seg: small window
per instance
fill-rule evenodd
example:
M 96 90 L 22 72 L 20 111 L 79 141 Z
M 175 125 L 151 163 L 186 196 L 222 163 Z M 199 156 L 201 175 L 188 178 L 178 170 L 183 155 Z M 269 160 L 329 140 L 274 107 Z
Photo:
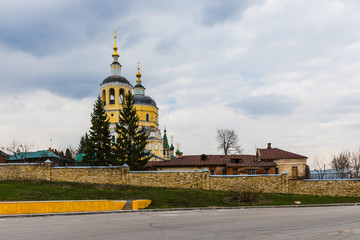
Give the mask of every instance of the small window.
M 102 98 L 103 104 L 105 107 L 106 103 L 106 92 L 104 89 L 102 92 Z
M 215 171 L 214 170 L 210 170 L 210 175 L 214 175 L 215 173 Z
M 155 146 L 155 150 L 158 150 L 158 144 L 156 142 Z
M 109 91 L 109 103 L 111 104 L 115 104 L 115 91 L 112 87 Z
M 231 163 L 239 163 L 243 160 L 242 159 L 234 158 L 232 160 L 231 158 Z
M 238 169 L 233 169 L 233 175 L 238 175 Z
M 278 168 L 275 168 L 275 174 L 278 174 Z
M 122 104 L 124 99 L 124 93 L 125 93 L 123 88 L 122 87 L 119 91 L 119 103 Z
M 116 136 L 112 135 L 112 142 L 115 143 L 115 137 Z
M 226 170 L 223 170 L 222 173 L 222 175 L 227 175 L 227 174 Z
M 255 169 L 249 169 L 247 170 L 248 174 L 249 175 L 255 175 Z
M 269 169 L 267 169 L 269 168 L 265 169 L 265 174 L 269 174 Z
M 149 114 L 146 114 L 146 121 L 150 121 L 150 119 Z
M 292 169 L 292 176 L 294 177 L 298 177 L 298 168 L 295 166 L 293 166 Z

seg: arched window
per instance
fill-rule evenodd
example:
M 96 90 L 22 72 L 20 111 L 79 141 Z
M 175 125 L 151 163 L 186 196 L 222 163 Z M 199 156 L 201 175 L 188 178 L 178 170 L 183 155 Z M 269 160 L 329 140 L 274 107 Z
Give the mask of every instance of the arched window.
M 149 114 L 146 114 L 146 121 L 150 121 L 150 119 Z
M 123 88 L 122 87 L 119 91 L 119 103 L 122 104 L 124 100 L 124 96 L 125 92 Z
M 102 98 L 103 104 L 105 107 L 106 103 L 106 92 L 104 89 L 102 92 Z
M 115 92 L 113 88 L 112 87 L 109 91 L 109 103 L 111 104 L 115 104 Z
M 116 136 L 112 135 L 112 142 L 115 143 L 115 137 Z

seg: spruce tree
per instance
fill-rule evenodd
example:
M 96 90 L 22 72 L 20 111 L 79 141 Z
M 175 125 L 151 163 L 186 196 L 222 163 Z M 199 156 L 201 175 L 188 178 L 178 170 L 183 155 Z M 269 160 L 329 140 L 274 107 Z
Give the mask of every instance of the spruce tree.
M 86 132 L 84 136 L 81 136 L 81 137 L 78 148 L 77 149 L 77 154 L 83 154 L 84 152 L 85 143 L 88 139 L 88 136 Z
M 114 150 L 117 165 L 121 165 L 125 163 L 129 165 L 130 169 L 136 171 L 144 169 L 144 165 L 147 163 L 151 156 L 149 152 L 145 150 L 147 143 L 148 135 L 143 127 L 139 127 L 139 118 L 136 113 L 136 110 L 134 106 L 133 97 L 130 91 L 125 95 L 125 101 L 124 101 L 122 110 L 120 110 L 119 122 L 116 125 L 115 129 L 118 135 Z
M 111 137 L 109 128 L 111 123 L 107 117 L 100 95 L 94 103 L 93 111 L 91 114 L 91 125 L 87 140 L 85 140 L 83 163 L 85 165 L 100 166 L 104 166 L 112 164 L 113 159 L 111 143 Z

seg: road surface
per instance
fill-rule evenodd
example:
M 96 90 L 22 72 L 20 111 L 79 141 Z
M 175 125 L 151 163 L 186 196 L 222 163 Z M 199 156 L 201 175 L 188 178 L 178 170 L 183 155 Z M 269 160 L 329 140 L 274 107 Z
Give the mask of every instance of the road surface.
M 338 207 L 285 208 L 261 208 L 249 209 L 217 210 L 174 211 L 156 212 L 142 212 L 81 215 L 53 216 L 16 218 L 0 218 L 0 239 L 9 240 L 37 239 L 56 240 L 65 239 L 88 240 L 97 239 L 101 240 L 120 239 L 145 239 L 149 240 L 160 239 L 177 239 L 181 240 L 196 239 L 204 239 L 208 240 L 217 239 L 318 239 L 360 239 L 360 206 L 342 206 Z

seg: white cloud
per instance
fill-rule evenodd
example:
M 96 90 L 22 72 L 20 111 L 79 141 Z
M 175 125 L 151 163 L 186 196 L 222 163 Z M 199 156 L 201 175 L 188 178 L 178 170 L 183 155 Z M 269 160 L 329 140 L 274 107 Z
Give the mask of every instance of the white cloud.
M 33 150 L 47 149 L 50 143 L 50 139 L 52 139 L 53 146 L 60 148 L 65 148 L 71 145 L 76 148 L 82 135 L 89 129 L 90 123 L 90 115 L 94 98 L 86 98 L 79 100 L 64 98 L 43 90 L 39 90 L 25 94 L 1 94 L 0 100 L 3 104 L 0 105 L 0 121 L 1 125 L 0 132 L 0 146 L 6 147 L 13 139 L 23 142 L 26 142 L 34 145 Z
M 240 139 L 246 153 L 255 154 L 254 147 L 266 147 L 266 142 L 272 142 L 273 146 L 308 156 L 310 165 L 316 155 L 328 161 L 331 156 L 345 149 L 357 149 L 360 130 L 359 98 L 360 80 L 360 45 L 359 34 L 355 31 L 360 23 L 359 4 L 356 0 L 340 1 L 330 0 L 258 1 L 254 3 L 239 4 L 235 1 L 224 1 L 218 10 L 216 1 L 182 2 L 171 2 L 155 1 L 150 4 L 140 0 L 125 6 L 120 14 L 111 14 L 107 10 L 116 11 L 116 6 L 78 1 L 79 16 L 70 11 L 67 15 L 65 10 L 73 7 L 72 3 L 64 1 L 57 2 L 59 11 L 54 11 L 54 5 L 35 2 L 33 6 L 44 12 L 48 10 L 56 15 L 46 26 L 54 29 L 61 24 L 60 32 L 51 32 L 43 35 L 43 25 L 37 20 L 49 18 L 45 13 L 34 19 L 28 18 L 38 12 L 30 9 L 24 18 L 25 7 L 11 15 L 1 14 L 1 27 L 5 35 L 12 26 L 11 38 L 0 37 L 0 78 L 1 86 L 0 147 L 14 138 L 34 142 L 38 148 L 46 147 L 50 138 L 54 138 L 54 143 L 63 146 L 76 144 L 88 125 L 93 101 L 100 90 L 99 84 L 109 73 L 113 43 L 112 30 L 118 30 L 118 44 L 123 75 L 135 84 L 137 68 L 136 62 L 140 60 L 142 77 L 147 94 L 154 98 L 160 108 L 160 122 L 167 125 L 169 134 L 175 134 L 175 141 L 180 143 L 185 154 L 216 153 L 215 131 L 219 128 L 233 128 L 239 133 Z M 24 27 L 24 19 L 29 21 L 25 39 L 18 39 L 21 33 L 16 26 Z M 52 43 L 37 52 L 44 41 Z M 13 3 L 6 1 L 1 4 L 13 8 Z M 75 24 L 69 29 L 65 29 L 70 20 Z M 229 107 L 233 103 L 243 104 L 238 108 Z M 270 114 L 258 114 L 275 107 Z M 41 95 L 47 101 L 39 101 Z M 21 115 L 27 116 L 25 122 Z M 94 14 L 95 20 L 89 20 Z

